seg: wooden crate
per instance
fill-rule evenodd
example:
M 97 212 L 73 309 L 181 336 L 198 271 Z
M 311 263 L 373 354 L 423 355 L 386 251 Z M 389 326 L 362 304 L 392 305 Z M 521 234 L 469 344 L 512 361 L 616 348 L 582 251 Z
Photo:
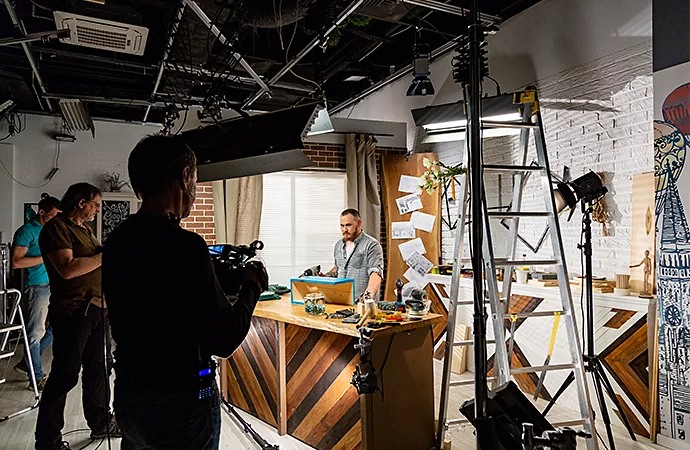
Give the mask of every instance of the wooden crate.
M 350 306 L 355 304 L 355 290 L 354 279 L 350 278 L 314 277 L 303 277 L 301 278 L 293 278 L 290 280 L 291 284 L 291 303 L 296 304 L 303 304 L 307 294 L 315 293 L 319 293 L 323 294 L 325 303 L 348 305 Z

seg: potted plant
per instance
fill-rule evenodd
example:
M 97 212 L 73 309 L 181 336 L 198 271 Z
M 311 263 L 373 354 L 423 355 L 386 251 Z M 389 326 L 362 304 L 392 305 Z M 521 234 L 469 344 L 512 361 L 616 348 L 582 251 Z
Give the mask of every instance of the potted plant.
M 129 186 L 128 181 L 122 180 L 120 174 L 116 172 L 106 172 L 99 175 L 104 188 L 104 192 L 119 192 L 125 186 Z

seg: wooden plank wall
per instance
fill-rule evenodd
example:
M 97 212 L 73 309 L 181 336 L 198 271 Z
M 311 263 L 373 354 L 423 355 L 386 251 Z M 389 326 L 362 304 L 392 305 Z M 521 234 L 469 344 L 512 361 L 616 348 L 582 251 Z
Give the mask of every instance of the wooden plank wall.
M 241 345 L 226 362 L 227 386 L 228 401 L 245 411 L 273 426 L 278 426 L 278 386 L 276 369 L 278 360 L 278 323 L 271 320 L 254 317 L 248 335 Z
M 361 448 L 362 436 L 360 414 L 360 400 L 356 390 L 350 383 L 359 356 L 354 347 L 356 339 L 346 336 L 287 324 L 285 332 L 286 349 L 287 411 L 287 432 L 296 438 L 320 450 L 349 450 Z
M 388 286 L 394 285 L 395 280 L 402 277 L 408 267 L 402 257 L 397 245 L 408 241 L 401 239 L 392 240 L 391 223 L 401 221 L 410 221 L 411 212 L 400 216 L 395 199 L 409 194 L 399 192 L 398 188 L 401 175 L 406 175 L 419 177 L 427 170 L 423 165 L 423 158 L 437 160 L 437 153 L 421 153 L 413 154 L 407 160 L 406 155 L 386 155 L 382 156 L 381 187 L 387 234 L 388 263 L 386 273 L 386 280 L 390 280 Z M 440 210 L 440 188 L 432 194 L 423 192 L 421 197 L 423 208 L 419 211 L 437 216 L 432 232 L 426 232 L 416 229 L 416 237 L 421 238 L 426 249 L 425 257 L 435 265 L 440 264 L 440 219 L 438 218 Z M 394 289 L 386 289 L 384 296 L 385 301 L 395 301 Z M 428 287 L 426 291 L 430 292 L 432 288 Z

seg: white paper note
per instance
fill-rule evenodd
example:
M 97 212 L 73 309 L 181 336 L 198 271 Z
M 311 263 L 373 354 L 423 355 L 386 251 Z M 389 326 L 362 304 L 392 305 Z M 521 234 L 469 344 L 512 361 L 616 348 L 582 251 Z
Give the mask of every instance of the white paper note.
M 403 260 L 407 261 L 407 260 L 415 251 L 420 254 L 425 254 L 426 250 L 422 241 L 420 237 L 407 242 L 399 244 L 398 246 L 400 250 Z
M 433 266 L 433 263 L 416 251 L 414 251 L 406 261 L 410 267 L 414 270 L 421 276 L 426 276 L 429 272 Z
M 403 215 L 423 208 L 423 207 L 419 193 L 415 193 L 396 199 L 396 201 L 400 214 Z
M 420 275 L 418 272 L 411 268 L 408 269 L 403 275 L 406 279 L 415 285 L 420 289 L 424 289 L 429 282 L 428 277 Z
M 421 192 L 420 179 L 419 177 L 415 177 L 406 175 L 401 175 L 398 190 L 401 192 L 410 193 L 414 193 Z
M 415 239 L 415 229 L 411 222 L 392 222 L 392 239 Z
M 412 213 L 410 221 L 413 224 L 414 228 L 422 230 L 422 231 L 431 232 L 433 228 L 436 218 L 434 215 L 424 213 L 417 211 Z

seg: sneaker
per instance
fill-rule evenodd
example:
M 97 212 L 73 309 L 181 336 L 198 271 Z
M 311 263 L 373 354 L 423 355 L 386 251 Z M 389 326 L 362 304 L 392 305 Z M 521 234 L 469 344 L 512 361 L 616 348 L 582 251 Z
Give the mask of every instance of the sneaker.
M 24 359 L 22 358 L 14 367 L 15 371 L 24 375 L 28 375 L 29 374 L 29 370 Z
M 103 439 L 108 437 L 113 438 L 122 438 L 122 433 L 117 423 L 114 415 L 110 413 L 109 418 L 109 422 L 107 426 L 100 430 L 91 432 L 90 438 L 95 440 L 99 439 Z
M 47 375 L 45 375 L 39 380 L 37 380 L 37 387 L 39 392 L 41 392 L 44 390 L 47 380 Z M 34 390 L 33 385 L 30 380 L 27 387 L 27 390 L 32 391 Z
M 68 442 L 59 440 L 49 444 L 40 444 L 36 443 L 35 448 L 37 450 L 72 450 Z

